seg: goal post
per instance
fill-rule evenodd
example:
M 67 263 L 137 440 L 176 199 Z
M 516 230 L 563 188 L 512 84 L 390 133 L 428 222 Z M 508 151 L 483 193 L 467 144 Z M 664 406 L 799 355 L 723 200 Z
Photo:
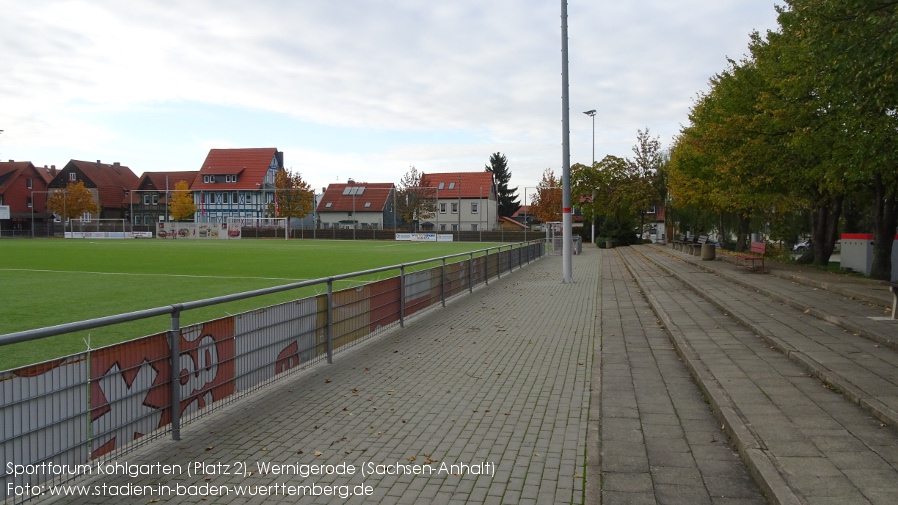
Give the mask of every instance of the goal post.
M 289 218 L 285 217 L 247 218 L 227 217 L 227 226 L 229 231 L 228 238 L 242 238 L 245 236 L 248 238 L 271 238 L 289 240 Z
M 132 238 L 130 231 L 130 225 L 126 219 L 93 219 L 87 220 L 75 219 L 65 223 L 64 238 L 102 238 L 117 239 Z

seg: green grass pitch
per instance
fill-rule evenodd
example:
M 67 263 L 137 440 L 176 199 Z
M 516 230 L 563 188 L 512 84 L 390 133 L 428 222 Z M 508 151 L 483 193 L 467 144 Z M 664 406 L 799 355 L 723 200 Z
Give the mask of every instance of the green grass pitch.
M 460 242 L 438 243 L 378 241 L 276 240 L 205 241 L 0 239 L 0 335 L 23 330 L 48 326 L 202 299 L 305 280 L 399 264 L 492 247 L 499 244 Z M 168 318 L 155 318 L 77 333 L 0 347 L 0 371 L 74 353 L 114 343 L 164 331 L 169 327 Z M 323 289 L 308 288 L 274 295 L 184 312 L 181 319 L 182 326 L 310 295 Z M 346 287 L 350 281 L 335 284 L 334 290 Z M 385 278 L 396 274 L 384 272 L 373 278 Z

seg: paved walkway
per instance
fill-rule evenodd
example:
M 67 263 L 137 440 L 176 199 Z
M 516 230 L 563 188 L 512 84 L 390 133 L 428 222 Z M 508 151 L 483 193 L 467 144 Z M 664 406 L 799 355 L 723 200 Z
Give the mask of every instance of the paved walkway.
M 123 497 L 110 495 L 111 486 L 149 486 L 150 496 L 124 499 L 125 503 L 560 503 L 615 504 L 892 503 L 898 494 L 898 352 L 890 342 L 898 335 L 897 323 L 881 320 L 884 310 L 870 303 L 889 296 L 876 283 L 830 279 L 827 286 L 799 284 L 800 279 L 748 272 L 724 261 L 704 262 L 667 248 L 644 246 L 601 251 L 588 246 L 573 261 L 574 285 L 561 284 L 561 258 L 553 255 L 422 315 L 360 347 L 335 355 L 334 365 L 318 365 L 183 427 L 181 441 L 159 440 L 119 459 L 120 463 L 181 465 L 183 471 L 133 477 L 108 475 L 75 484 L 106 485 L 103 496 L 64 499 L 65 503 L 122 503 Z M 320 495 L 296 499 L 303 486 Z M 179 486 L 196 496 L 172 496 Z M 343 499 L 341 493 L 371 493 Z

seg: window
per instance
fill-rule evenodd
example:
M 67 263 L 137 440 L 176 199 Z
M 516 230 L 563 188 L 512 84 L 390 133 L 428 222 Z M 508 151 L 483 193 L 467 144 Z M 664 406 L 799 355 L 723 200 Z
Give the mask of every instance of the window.
M 77 181 L 77 174 L 74 172 L 70 172 L 69 175 L 69 180 L 72 181 Z
M 86 212 L 81 216 L 80 220 L 83 222 L 90 222 L 91 220 L 91 214 L 88 212 Z
M 458 224 L 452 224 L 451 227 L 452 231 L 458 231 Z
M 28 196 L 30 197 L 26 197 L 27 207 L 32 209 L 33 205 L 32 197 Z
M 655 214 L 656 212 L 656 206 L 654 205 L 649 205 L 646 211 L 647 214 Z
M 451 205 L 451 213 L 453 214 L 457 214 L 459 210 L 458 204 L 457 202 L 453 202 Z
M 443 190 L 445 185 L 445 183 L 441 182 L 438 185 L 438 190 Z
M 445 224 L 441 224 L 440 227 L 440 231 L 446 231 L 446 226 Z
M 449 185 L 448 189 L 451 190 L 455 189 L 455 182 L 450 182 Z
M 445 214 L 446 212 L 446 204 L 444 203 L 440 203 L 439 205 L 439 209 L 440 213 Z
M 204 175 L 203 178 L 203 182 L 206 183 L 215 183 L 215 176 L 213 175 Z
M 474 231 L 478 231 L 478 225 L 476 223 L 471 225 L 471 230 Z
M 327 202 L 325 206 L 325 208 L 331 208 L 332 206 L 332 202 Z
M 238 196 L 238 192 L 233 192 L 232 195 L 232 203 L 234 204 L 238 204 L 239 200 Z
M 143 199 L 144 201 L 144 205 L 150 205 L 151 200 L 151 196 L 149 194 L 145 194 Z
M 473 214 L 477 214 L 478 212 L 478 203 L 476 202 L 472 202 L 471 205 L 471 213 Z
M 26 181 L 26 189 L 33 189 L 33 179 L 31 178 L 27 178 Z
M 364 207 L 366 208 L 370 208 L 371 206 L 371 202 L 365 202 Z
M 228 183 L 236 183 L 237 181 L 237 175 L 235 174 L 233 175 L 226 175 L 225 178 L 225 182 Z

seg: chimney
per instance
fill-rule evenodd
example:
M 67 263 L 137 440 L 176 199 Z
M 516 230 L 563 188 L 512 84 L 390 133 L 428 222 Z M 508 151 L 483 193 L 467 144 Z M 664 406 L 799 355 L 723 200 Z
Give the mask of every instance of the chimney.
M 101 167 L 101 160 L 97 160 L 96 165 L 97 169 L 100 169 Z
M 120 162 L 117 162 L 117 161 L 113 163 L 113 166 L 116 167 L 120 167 Z
M 11 163 L 15 161 L 13 159 L 10 159 L 7 161 Z

